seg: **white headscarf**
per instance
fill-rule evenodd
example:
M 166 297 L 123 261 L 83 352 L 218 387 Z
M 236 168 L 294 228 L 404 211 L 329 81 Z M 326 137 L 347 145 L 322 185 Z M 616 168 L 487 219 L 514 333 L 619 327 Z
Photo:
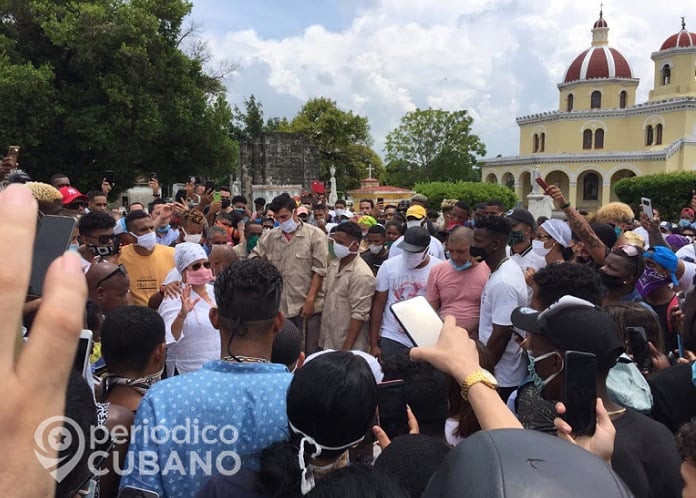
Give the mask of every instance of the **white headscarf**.
M 539 227 L 544 229 L 553 239 L 564 247 L 564 248 L 570 246 L 572 241 L 572 233 L 567 223 L 562 220 L 556 219 L 549 219 Z
M 187 267 L 193 263 L 201 259 L 206 260 L 208 259 L 204 249 L 200 244 L 189 242 L 184 242 L 175 246 L 174 260 L 177 271 L 182 275 Z

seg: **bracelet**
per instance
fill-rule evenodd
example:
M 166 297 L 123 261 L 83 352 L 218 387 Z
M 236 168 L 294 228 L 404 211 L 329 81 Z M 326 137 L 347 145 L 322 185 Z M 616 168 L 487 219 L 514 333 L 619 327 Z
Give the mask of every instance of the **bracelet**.
M 564 210 L 570 207 L 571 205 L 571 203 L 569 202 L 563 203 L 565 204 L 560 205 L 560 209 Z

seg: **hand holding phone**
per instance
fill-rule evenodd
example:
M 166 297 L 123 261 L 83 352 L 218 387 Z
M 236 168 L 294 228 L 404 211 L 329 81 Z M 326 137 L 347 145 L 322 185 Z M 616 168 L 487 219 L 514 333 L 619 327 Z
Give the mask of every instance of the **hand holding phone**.
M 643 211 L 650 221 L 654 221 L 654 214 L 652 206 L 651 199 L 645 197 L 641 197 L 641 203 L 642 209 Z
M 548 183 L 542 178 L 541 177 L 537 177 L 535 180 L 536 182 L 544 191 L 545 192 L 549 187 Z
M 422 347 L 434 346 L 438 339 L 441 330 L 443 326 L 443 322 L 424 296 L 418 296 L 413 298 L 395 303 L 391 305 L 390 309 L 399 323 L 415 346 Z
M 405 434 L 408 430 L 408 418 L 406 404 L 406 396 L 404 382 L 403 380 L 394 380 L 377 384 L 378 402 L 378 411 L 377 416 L 378 424 L 391 439 L 399 435 Z

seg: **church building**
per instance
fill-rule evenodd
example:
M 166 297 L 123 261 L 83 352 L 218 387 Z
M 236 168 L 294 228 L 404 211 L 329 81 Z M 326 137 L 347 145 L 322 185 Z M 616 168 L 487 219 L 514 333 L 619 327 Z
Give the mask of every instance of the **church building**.
M 609 26 L 601 14 L 593 26 L 591 46 L 576 57 L 568 68 L 563 82 L 558 84 L 560 105 L 557 110 L 517 118 L 520 134 L 518 156 L 485 159 L 482 166 L 482 181 L 513 187 L 519 199 L 526 205 L 526 197 L 532 190 L 532 173 L 536 168 L 548 183 L 558 185 L 568 200 L 578 208 L 591 210 L 616 199 L 613 187 L 619 179 L 640 175 L 696 169 L 696 34 L 688 31 L 682 18 L 681 31 L 668 37 L 651 57 L 654 62 L 654 83 L 647 102 L 635 104 L 636 90 L 639 83 L 625 57 L 608 43 Z

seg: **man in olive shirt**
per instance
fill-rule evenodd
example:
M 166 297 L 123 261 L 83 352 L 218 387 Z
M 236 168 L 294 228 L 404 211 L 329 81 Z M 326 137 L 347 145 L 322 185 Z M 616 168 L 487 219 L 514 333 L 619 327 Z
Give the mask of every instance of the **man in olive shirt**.
M 281 311 L 305 334 L 305 351 L 307 355 L 317 351 L 324 297 L 322 289 L 322 283 L 327 271 L 328 248 L 326 234 L 316 227 L 302 222 L 298 217 L 296 211 L 297 207 L 295 202 L 286 192 L 274 198 L 268 207 L 275 213 L 275 219 L 280 225 L 262 236 L 248 258 L 264 257 L 278 268 L 283 278 L 283 288 L 281 298 Z

